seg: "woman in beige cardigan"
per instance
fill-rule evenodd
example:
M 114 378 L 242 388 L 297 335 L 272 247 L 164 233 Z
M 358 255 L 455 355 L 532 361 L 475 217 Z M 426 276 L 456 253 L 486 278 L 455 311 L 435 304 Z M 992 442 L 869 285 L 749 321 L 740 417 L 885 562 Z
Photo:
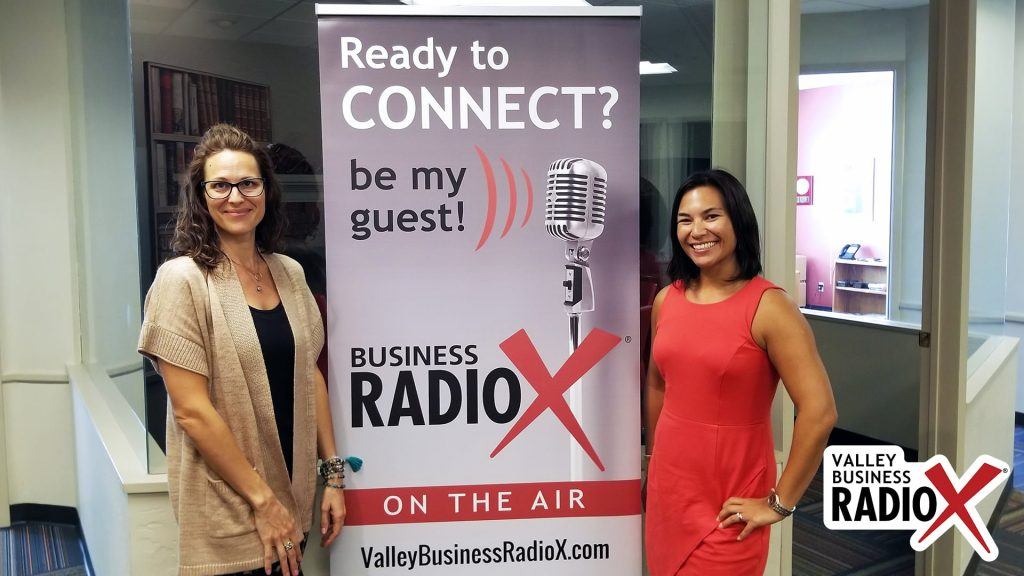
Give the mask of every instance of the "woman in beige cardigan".
M 327 546 L 339 535 L 344 519 L 343 462 L 337 455 L 325 382 L 315 363 L 324 342 L 322 320 L 298 263 L 274 252 L 284 226 L 280 210 L 281 194 L 268 155 L 240 130 L 224 124 L 212 127 L 200 140 L 188 169 L 174 237 L 174 248 L 180 256 L 162 264 L 147 297 L 139 350 L 153 361 L 163 378 L 172 408 L 167 421 L 167 449 L 170 496 L 179 525 L 179 575 L 221 575 L 260 569 L 298 575 L 304 534 L 310 530 L 315 489 L 317 448 L 325 464 L 319 468 L 325 484 L 321 508 L 321 546 Z

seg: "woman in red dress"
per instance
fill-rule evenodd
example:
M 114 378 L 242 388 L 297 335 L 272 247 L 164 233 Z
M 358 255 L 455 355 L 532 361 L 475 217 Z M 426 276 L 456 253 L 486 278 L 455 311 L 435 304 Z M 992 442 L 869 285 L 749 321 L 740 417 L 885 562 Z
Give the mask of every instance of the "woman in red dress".
M 713 170 L 692 175 L 679 189 L 671 211 L 676 240 L 668 272 L 672 283 L 660 291 L 653 306 L 652 325 L 654 340 L 647 385 L 648 450 L 654 450 L 648 472 L 646 534 L 647 558 L 651 576 L 693 575 L 762 575 L 768 555 L 769 526 L 789 516 L 816 472 L 836 416 L 833 394 L 807 322 L 786 294 L 761 276 L 759 233 L 753 210 L 743 186 L 726 171 Z M 777 483 L 770 409 L 780 376 L 798 411 L 789 459 Z

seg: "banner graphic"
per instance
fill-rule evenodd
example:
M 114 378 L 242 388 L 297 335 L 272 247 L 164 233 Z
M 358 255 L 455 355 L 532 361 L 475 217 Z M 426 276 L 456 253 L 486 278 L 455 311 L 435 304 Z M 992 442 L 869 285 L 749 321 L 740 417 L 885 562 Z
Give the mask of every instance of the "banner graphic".
M 639 9 L 561 11 L 558 15 L 525 17 L 508 11 L 426 15 L 363 8 L 362 13 L 321 13 L 319 23 L 328 291 L 329 386 L 340 452 L 364 459 L 363 469 L 346 477 L 347 523 L 331 558 L 332 574 L 514 575 L 639 575 L 641 570 L 639 403 L 640 389 L 638 239 Z

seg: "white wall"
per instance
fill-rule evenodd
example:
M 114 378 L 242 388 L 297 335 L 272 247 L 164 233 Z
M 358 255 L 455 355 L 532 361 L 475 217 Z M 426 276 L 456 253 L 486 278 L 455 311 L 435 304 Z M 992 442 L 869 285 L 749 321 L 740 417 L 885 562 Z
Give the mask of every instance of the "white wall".
M 71 266 L 73 237 L 73 198 L 69 189 L 71 170 L 67 126 L 69 122 L 68 74 L 63 5 L 54 2 L 30 3 L 5 0 L 0 25 L 0 133 L 0 172 L 4 175 L 0 200 L 0 271 L 4 279 L 1 295 L 4 367 L 8 373 L 64 374 L 63 365 L 77 353 L 77 334 L 69 319 L 75 316 L 74 271 Z
M 75 433 L 75 448 L 81 463 L 76 469 L 75 477 L 81 492 L 89 495 L 88 503 L 79 513 L 86 545 L 89 551 L 93 567 L 98 574 L 131 574 L 129 556 L 125 551 L 130 549 L 130 531 L 126 521 L 128 504 L 116 469 L 108 456 L 103 437 L 80 390 L 74 390 L 73 397 Z
M 72 440 L 71 409 L 68 385 L 64 383 L 51 384 L 8 382 L 3 385 L 9 490 L 11 503 L 34 503 L 67 506 L 76 506 L 74 479 L 68 474 L 54 474 L 53 463 L 57 461 L 72 463 L 75 459 Z
M 53 473 L 52 462 L 74 463 L 74 447 L 65 364 L 79 360 L 79 336 L 77 306 L 76 225 L 71 184 L 73 167 L 69 134 L 70 116 L 67 45 L 64 5 L 60 2 L 27 2 L 0 0 L 0 135 L 0 269 L 0 346 L 7 460 L 11 503 L 33 503 L 76 506 L 74 475 Z
M 78 511 L 93 566 L 98 574 L 170 576 L 177 573 L 178 531 L 168 497 L 166 474 L 151 475 L 147 472 L 145 456 L 132 445 L 138 439 L 129 432 L 134 419 L 125 400 L 117 394 L 115 385 L 99 365 L 69 367 L 71 381 L 77 463 L 74 474 L 81 494 L 89 494 L 79 504 Z
M 891 262 L 893 273 L 890 289 L 896 319 L 909 322 L 919 322 L 922 289 L 923 257 L 924 174 L 927 98 L 927 70 L 928 6 L 906 10 L 881 10 L 825 14 L 806 14 L 801 19 L 801 71 L 809 72 L 895 69 L 897 73 L 896 122 L 895 180 L 893 190 L 893 229 Z
M 969 374 L 966 389 L 967 405 L 964 418 L 964 466 L 969 466 L 980 455 L 989 455 L 1013 465 L 1014 459 L 1014 419 L 1012 411 L 1008 409 L 1013 403 L 1017 378 L 1017 358 L 1019 354 L 1019 342 L 1016 338 L 996 337 L 987 340 L 983 345 L 987 350 L 981 350 L 968 361 Z M 977 509 L 983 521 L 989 525 L 1004 486 L 1000 487 L 977 504 Z M 964 538 L 955 537 L 954 552 L 959 564 L 958 574 L 963 574 L 973 554 L 973 550 Z

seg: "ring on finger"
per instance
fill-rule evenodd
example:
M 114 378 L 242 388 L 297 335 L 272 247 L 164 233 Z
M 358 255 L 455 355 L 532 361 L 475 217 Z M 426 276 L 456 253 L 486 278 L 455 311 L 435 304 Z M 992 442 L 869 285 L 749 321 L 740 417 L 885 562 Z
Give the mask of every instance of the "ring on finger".
M 736 512 L 735 515 L 736 516 L 738 520 L 746 522 L 744 521 L 746 521 L 744 517 L 741 512 Z
M 284 548 L 286 551 L 290 551 L 294 548 L 294 544 L 291 540 L 287 540 L 284 544 Z

